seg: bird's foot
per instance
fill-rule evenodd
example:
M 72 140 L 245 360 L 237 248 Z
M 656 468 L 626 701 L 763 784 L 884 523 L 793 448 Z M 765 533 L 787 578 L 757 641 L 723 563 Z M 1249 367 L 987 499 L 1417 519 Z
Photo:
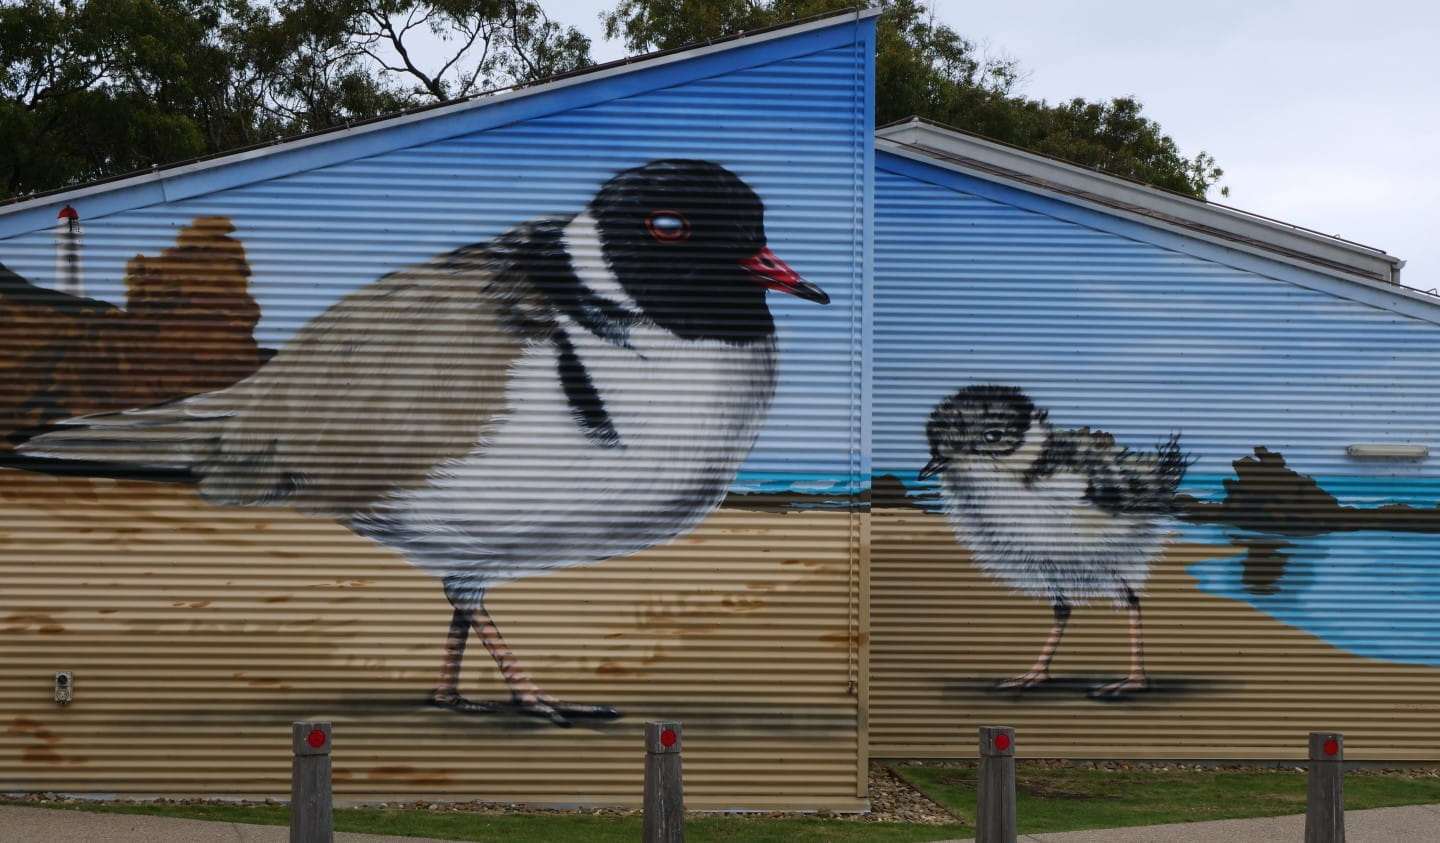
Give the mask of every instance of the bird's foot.
M 1142 674 L 1136 675 L 1132 674 L 1124 679 L 1093 688 L 1086 694 L 1089 698 L 1101 701 L 1120 701 L 1128 698 L 1132 695 L 1149 691 L 1151 686 L 1148 677 Z
M 515 712 L 552 722 L 557 726 L 570 726 L 570 718 L 612 721 L 622 715 L 612 707 L 580 703 L 564 702 L 551 696 L 512 697 L 504 701 L 488 699 L 470 699 L 452 691 L 436 690 L 426 702 L 438 709 L 449 709 L 473 715 L 491 715 L 498 712 Z
M 480 700 L 471 700 L 453 691 L 448 692 L 438 690 L 433 692 L 427 701 L 429 705 L 436 707 L 450 709 L 466 713 L 493 713 L 502 709 L 501 704 L 492 701 Z
M 436 691 L 431 694 L 427 702 L 431 706 L 469 713 L 517 712 L 549 720 L 553 724 L 564 727 L 572 725 L 569 718 L 584 719 L 617 719 L 622 716 L 615 708 L 602 705 L 566 702 L 545 695 L 528 697 L 514 696 L 508 701 L 472 700 L 452 691 Z
M 997 682 L 994 686 L 994 690 L 1010 690 L 1021 692 L 1031 689 L 1049 680 L 1048 670 L 1031 670 L 1024 674 Z
M 593 704 L 565 702 L 545 695 L 525 698 L 519 696 L 513 697 L 513 705 L 521 712 L 548 720 L 556 726 L 567 727 L 572 725 L 569 718 L 586 719 L 617 719 L 622 716 L 620 712 L 609 706 Z

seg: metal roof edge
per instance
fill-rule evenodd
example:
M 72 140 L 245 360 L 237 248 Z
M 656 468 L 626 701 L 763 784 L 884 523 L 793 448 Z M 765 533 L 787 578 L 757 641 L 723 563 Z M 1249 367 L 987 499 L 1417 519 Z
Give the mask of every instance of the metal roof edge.
M 1037 191 L 1231 247 L 1334 274 L 1398 285 L 1403 260 L 1374 248 L 1071 163 L 990 140 L 919 118 L 880 128 L 876 139 L 894 145 L 893 150 L 910 149 L 942 165 L 999 179 L 1022 190 Z
M 1112 206 L 1089 202 L 1029 183 L 1011 180 L 985 169 L 978 169 L 937 156 L 931 151 L 877 138 L 877 169 L 975 195 L 1223 265 L 1440 325 L 1440 297 L 1409 287 L 1314 262 L 1303 261 L 1275 251 L 1247 246 L 1236 241 L 1202 235 L 1191 229 L 1157 222 L 1153 217 L 1127 213 Z M 966 187 L 964 180 L 977 187 Z
M 340 127 L 333 127 L 260 147 L 254 147 L 54 191 L 0 206 L 0 239 L 53 225 L 54 212 L 41 219 L 36 213 L 82 200 L 127 192 L 130 200 L 102 209 L 101 214 L 186 198 L 230 185 L 196 184 L 221 169 L 238 165 L 272 164 L 261 176 L 236 181 L 244 183 L 280 176 L 494 127 L 490 125 L 456 126 L 454 131 L 420 139 L 404 138 L 388 145 L 376 139 L 422 123 L 443 123 L 481 110 L 503 110 L 508 105 L 543 98 L 590 86 L 600 91 L 595 103 L 625 95 L 614 91 L 611 86 L 622 77 L 650 73 L 656 69 L 798 37 L 871 19 L 881 14 L 879 8 L 856 9 L 803 22 L 760 29 L 711 42 L 618 60 L 561 76 L 549 81 L 485 93 L 458 102 L 430 105 L 396 115 Z M 539 116 L 528 114 L 496 122 L 500 125 Z M 572 101 L 555 110 L 592 104 Z M 344 146 L 329 155 L 321 154 L 322 148 Z M 289 160 L 289 166 L 275 165 L 281 158 Z

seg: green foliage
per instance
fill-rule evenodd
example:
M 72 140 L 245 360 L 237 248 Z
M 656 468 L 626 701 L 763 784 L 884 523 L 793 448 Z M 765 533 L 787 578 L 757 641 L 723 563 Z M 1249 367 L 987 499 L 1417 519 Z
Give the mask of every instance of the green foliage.
M 185 0 L 93 0 L 80 6 L 58 6 L 43 0 L 23 0 L 0 8 L 0 181 L 0 189 L 11 194 L 54 184 L 82 180 L 196 155 L 204 150 L 203 127 L 181 116 L 216 94 L 208 72 L 215 59 L 196 9 Z
M 780 18 L 774 9 L 748 0 L 623 0 L 615 9 L 603 16 L 606 39 L 622 38 L 626 47 L 633 52 L 645 52 L 670 49 L 766 25 Z
M 1098 103 L 1077 99 L 1056 106 L 1015 93 L 1022 74 L 1015 60 L 981 57 L 974 43 L 936 21 L 924 0 L 881 0 L 882 14 L 877 25 L 876 88 L 876 124 L 883 125 L 917 115 L 997 140 L 1199 197 L 1216 185 L 1223 172 L 1206 152 L 1187 159 L 1158 125 L 1141 114 L 1141 104 L 1128 96 Z M 854 7 L 848 0 L 624 0 L 604 18 L 607 38 L 621 37 L 631 50 L 666 49 L 747 29 L 776 24 Z
M 589 40 L 577 30 L 552 21 L 535 0 L 284 0 L 283 17 L 302 23 L 302 30 L 341 46 L 341 52 L 350 57 L 363 57 L 373 66 L 408 79 L 411 95 L 442 102 L 487 90 L 541 79 L 589 65 Z M 427 64 L 419 54 L 438 45 L 443 57 Z
M 577 31 L 549 20 L 533 0 L 44 0 L 0 2 L 0 198 L 56 188 L 264 142 L 468 94 L 481 89 L 532 81 L 589 64 L 589 41 Z M 445 52 L 434 68 L 413 58 L 417 34 L 435 40 Z

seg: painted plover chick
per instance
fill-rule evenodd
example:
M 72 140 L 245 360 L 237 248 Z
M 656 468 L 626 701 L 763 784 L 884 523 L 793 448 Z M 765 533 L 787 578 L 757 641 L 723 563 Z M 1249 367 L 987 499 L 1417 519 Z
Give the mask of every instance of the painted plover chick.
M 1092 689 L 1091 696 L 1114 699 L 1150 687 L 1144 670 L 1140 597 L 1151 563 L 1163 546 L 1165 517 L 1174 511 L 1174 493 L 1189 464 L 1175 435 L 1152 452 L 1137 452 L 1116 446 L 1111 435 L 1088 429 L 1057 429 L 1021 390 L 1009 386 L 974 385 L 960 389 L 937 404 L 926 426 L 931 458 L 919 475 L 922 479 L 939 475 L 946 515 L 979 566 L 1018 590 L 1052 602 L 1055 623 L 1034 665 L 1025 673 L 1000 683 L 997 687 L 1023 690 L 1048 680 L 1051 661 L 1059 645 L 1073 605 L 1110 596 L 1128 610 L 1131 654 L 1130 672 L 1124 679 Z
M 483 602 L 487 587 L 512 579 L 636 552 L 688 532 L 718 506 L 766 419 L 777 382 L 777 347 L 767 288 L 827 304 L 827 294 L 791 270 L 766 247 L 762 201 L 744 181 L 717 163 L 664 159 L 612 176 L 581 213 L 523 223 L 489 242 L 468 246 L 395 272 L 344 297 L 302 328 L 258 373 L 226 389 L 154 407 L 78 418 L 19 447 L 21 454 L 190 472 L 206 500 L 233 505 L 281 503 L 333 517 L 441 579 L 454 611 L 433 704 L 467 712 L 514 707 L 564 725 L 571 716 L 618 716 L 607 706 L 563 702 L 541 691 L 505 643 Z M 468 700 L 458 692 L 463 653 L 472 630 L 492 656 L 513 695 L 510 704 Z

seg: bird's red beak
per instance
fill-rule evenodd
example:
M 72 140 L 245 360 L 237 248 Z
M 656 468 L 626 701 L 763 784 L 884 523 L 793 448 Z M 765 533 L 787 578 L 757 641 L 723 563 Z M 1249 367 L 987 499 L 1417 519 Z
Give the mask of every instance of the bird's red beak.
M 786 293 L 824 305 L 829 303 L 830 298 L 820 287 L 804 279 L 766 247 L 755 255 L 740 263 L 751 274 L 756 282 L 770 289 Z

